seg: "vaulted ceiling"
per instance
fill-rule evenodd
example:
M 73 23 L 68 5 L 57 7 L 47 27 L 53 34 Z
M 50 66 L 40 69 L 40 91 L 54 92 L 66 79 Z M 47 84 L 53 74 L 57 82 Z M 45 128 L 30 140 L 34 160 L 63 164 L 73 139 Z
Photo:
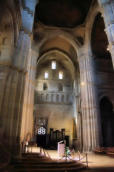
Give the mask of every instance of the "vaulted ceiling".
M 80 30 L 80 27 L 77 27 L 78 26 L 84 23 L 88 14 L 90 7 L 93 7 L 94 1 L 92 0 L 87 0 L 83 1 L 79 0 L 39 0 L 39 2 L 37 6 L 36 7 L 35 18 L 35 22 L 36 26 L 34 30 L 34 40 L 39 40 L 38 42 L 45 37 L 45 32 L 47 32 L 46 28 L 45 30 L 41 29 L 37 31 L 37 28 L 39 28 L 39 24 L 43 29 L 43 27 L 42 23 L 50 28 L 53 26 L 57 27 L 61 29 L 60 27 L 67 28 L 72 31 L 71 27 L 72 28 L 76 29 L 76 27 Z M 105 59 L 103 58 L 108 59 L 110 58 L 110 54 L 108 50 L 107 51 L 108 45 L 108 40 L 105 32 L 105 28 L 104 19 L 102 18 L 100 12 L 96 17 L 94 22 L 92 31 L 91 40 L 92 49 L 93 53 L 96 58 Z M 42 46 L 41 53 L 49 49 L 50 49 L 56 48 L 61 49 L 62 46 L 62 51 L 67 52 L 72 58 L 71 51 L 71 46 L 66 46 L 66 42 L 60 39 L 55 39 L 55 37 L 53 41 L 53 39 L 45 45 Z
M 35 21 L 36 23 L 40 21 L 42 23 L 49 26 L 67 27 L 71 28 L 84 23 L 86 17 L 91 4 L 92 0 L 86 0 L 82 2 L 81 0 L 39 0 L 39 2 L 36 8 Z

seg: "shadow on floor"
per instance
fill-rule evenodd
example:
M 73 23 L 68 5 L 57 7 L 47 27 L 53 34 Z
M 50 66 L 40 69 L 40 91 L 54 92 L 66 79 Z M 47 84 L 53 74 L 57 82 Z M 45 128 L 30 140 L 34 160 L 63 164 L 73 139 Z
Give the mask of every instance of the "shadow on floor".
M 100 168 L 89 168 L 85 170 L 82 170 L 82 172 L 114 172 L 114 167 L 108 167 L 102 168 L 98 167 Z

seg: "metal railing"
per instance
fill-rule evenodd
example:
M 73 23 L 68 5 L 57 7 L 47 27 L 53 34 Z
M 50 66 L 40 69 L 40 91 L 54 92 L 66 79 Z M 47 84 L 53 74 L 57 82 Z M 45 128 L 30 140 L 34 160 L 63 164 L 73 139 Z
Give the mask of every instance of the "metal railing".
M 88 167 L 88 154 L 86 153 L 85 152 L 83 156 L 82 157 L 80 151 L 78 151 L 78 160 L 83 163 L 86 163 L 87 169 Z M 86 159 L 85 160 L 85 161 L 82 160 Z
M 51 157 L 48 152 L 48 151 L 43 148 L 40 147 L 40 154 L 46 156 L 44 157 L 49 157 L 47 158 L 51 159 Z

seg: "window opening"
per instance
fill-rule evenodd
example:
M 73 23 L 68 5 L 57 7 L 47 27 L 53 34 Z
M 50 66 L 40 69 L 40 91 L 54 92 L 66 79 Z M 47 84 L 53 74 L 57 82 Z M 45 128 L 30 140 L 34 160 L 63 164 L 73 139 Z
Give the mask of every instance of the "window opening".
M 47 79 L 48 79 L 49 75 L 48 72 L 45 72 L 44 74 L 44 78 Z
M 47 90 L 48 88 L 47 83 L 44 83 L 43 86 L 43 90 Z
M 62 80 L 63 78 L 63 72 L 59 72 L 59 79 Z
M 55 70 L 56 68 L 56 61 L 52 61 L 51 65 L 51 69 Z

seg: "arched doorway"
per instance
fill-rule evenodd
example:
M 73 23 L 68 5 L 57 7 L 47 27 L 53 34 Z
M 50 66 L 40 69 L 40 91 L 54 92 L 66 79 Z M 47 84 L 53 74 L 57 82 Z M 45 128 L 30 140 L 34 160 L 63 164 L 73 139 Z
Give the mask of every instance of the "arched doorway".
M 102 141 L 103 147 L 109 147 L 114 146 L 114 136 L 113 138 L 114 132 L 114 117 L 113 106 L 111 102 L 107 97 L 103 97 L 100 102 L 100 109 L 101 125 L 102 137 Z

